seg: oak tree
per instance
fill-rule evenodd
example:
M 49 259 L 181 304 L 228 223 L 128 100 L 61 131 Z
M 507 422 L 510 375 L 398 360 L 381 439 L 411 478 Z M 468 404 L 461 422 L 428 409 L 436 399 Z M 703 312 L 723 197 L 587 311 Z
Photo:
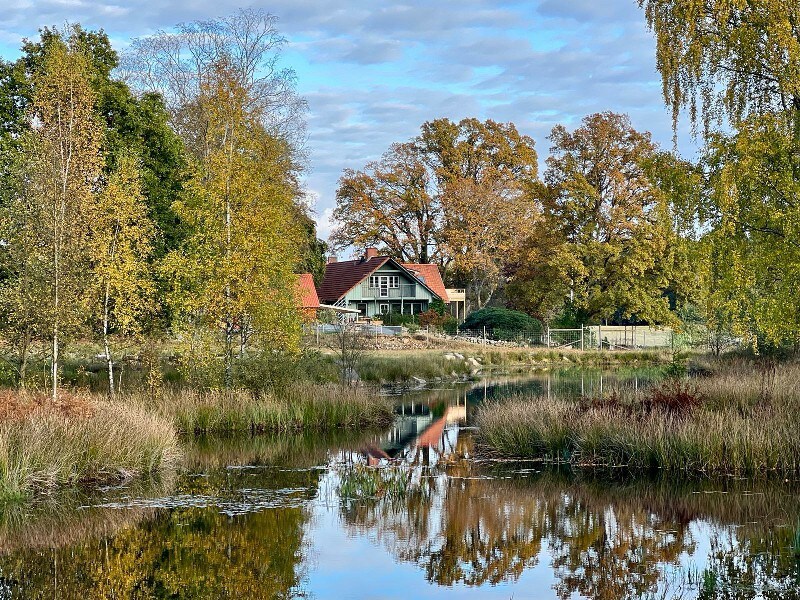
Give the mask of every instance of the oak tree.
M 609 113 L 586 116 L 573 133 L 562 126 L 555 126 L 550 137 L 552 144 L 544 185 L 537 188 L 544 213 L 532 229 L 530 238 L 522 244 L 509 292 L 515 304 L 546 320 L 564 302 L 571 303 L 586 320 L 619 318 L 643 320 L 652 323 L 675 322 L 667 293 L 671 283 L 673 262 L 670 255 L 674 234 L 668 198 L 647 170 L 659 154 L 649 134 L 636 131 L 627 116 Z

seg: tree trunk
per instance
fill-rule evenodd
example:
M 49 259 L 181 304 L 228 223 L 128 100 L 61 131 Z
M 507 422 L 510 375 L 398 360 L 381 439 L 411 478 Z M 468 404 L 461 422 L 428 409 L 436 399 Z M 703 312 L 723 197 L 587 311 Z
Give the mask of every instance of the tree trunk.
M 233 339 L 232 324 L 229 318 L 226 324 L 225 339 L 225 386 L 228 390 L 232 387 L 233 383 L 232 371 L 233 353 Z
M 113 362 L 109 341 L 109 315 L 110 293 L 110 285 L 107 281 L 104 298 L 103 315 L 103 338 L 105 355 L 107 363 L 109 388 L 109 396 L 114 397 L 115 393 Z
M 108 336 L 106 332 L 104 332 L 104 348 L 108 371 L 109 394 L 112 398 L 115 394 L 114 375 L 113 363 Z
M 51 364 L 52 390 L 51 394 L 53 402 L 57 402 L 58 392 L 58 361 L 59 357 L 58 354 L 59 350 L 58 343 L 58 328 L 56 324 L 53 331 L 52 357 Z
M 20 350 L 20 365 L 18 373 L 18 387 L 22 389 L 26 389 L 26 379 L 29 351 L 31 339 L 30 330 L 26 329 L 23 334 Z

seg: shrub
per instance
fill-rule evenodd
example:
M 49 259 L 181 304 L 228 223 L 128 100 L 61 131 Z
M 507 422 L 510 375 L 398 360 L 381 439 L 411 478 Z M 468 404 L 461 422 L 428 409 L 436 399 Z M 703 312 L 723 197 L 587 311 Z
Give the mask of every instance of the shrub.
M 406 326 L 410 324 L 417 324 L 417 315 L 402 314 L 398 312 L 392 312 L 390 313 L 382 313 L 381 318 L 384 325 L 393 326 Z
M 662 410 L 671 414 L 683 415 L 690 412 L 702 404 L 703 398 L 696 386 L 674 379 L 666 382 L 652 389 L 642 402 L 642 406 L 645 411 Z
M 422 327 L 426 327 L 441 328 L 444 323 L 447 319 L 449 315 L 442 314 L 433 309 L 418 314 L 419 325 Z
M 458 322 L 456 318 L 452 316 L 447 316 L 442 324 L 442 328 L 444 332 L 450 335 L 455 335 L 458 331 Z
M 478 330 L 484 327 L 491 332 L 502 332 L 509 333 L 523 331 L 541 332 L 542 326 L 540 321 L 523 312 L 493 307 L 483 309 L 470 313 L 462 326 L 463 329 L 473 329 Z
M 550 321 L 550 327 L 557 329 L 561 328 L 566 329 L 573 329 L 578 328 L 589 322 L 589 316 L 579 309 L 573 304 L 568 301 L 564 305 L 560 311 Z
M 437 298 L 430 302 L 430 310 L 433 311 L 442 316 L 445 316 L 447 313 L 447 307 L 443 300 Z

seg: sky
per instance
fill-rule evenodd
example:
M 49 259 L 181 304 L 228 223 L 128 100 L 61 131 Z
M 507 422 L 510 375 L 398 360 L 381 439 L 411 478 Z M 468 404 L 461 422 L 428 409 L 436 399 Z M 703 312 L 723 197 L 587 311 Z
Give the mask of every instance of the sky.
M 338 179 L 345 168 L 360 169 L 386 151 L 390 144 L 414 137 L 423 122 L 443 116 L 456 121 L 468 116 L 512 123 L 535 140 L 541 163 L 550 147 L 546 137 L 556 123 L 575 128 L 586 115 L 606 110 L 628 113 L 636 129 L 652 131 L 653 139 L 669 150 L 673 147 L 672 122 L 661 95 L 661 81 L 655 66 L 655 43 L 636 0 L 536 0 L 503 2 L 486 0 L 419 0 L 395 2 L 388 0 L 276 0 L 243 4 L 206 0 L 155 2 L 148 0 L 5 0 L 0 17 L 0 55 L 7 59 L 17 58 L 22 37 L 35 37 L 38 27 L 78 22 L 88 29 L 105 29 L 117 49 L 123 51 L 131 38 L 144 36 L 177 23 L 214 18 L 249 7 L 265 10 L 279 17 L 278 28 L 287 39 L 281 64 L 296 71 L 298 91 L 308 102 L 305 187 L 313 203 L 321 239 L 329 235 Z M 685 123 L 678 130 L 678 150 L 691 159 L 697 151 Z

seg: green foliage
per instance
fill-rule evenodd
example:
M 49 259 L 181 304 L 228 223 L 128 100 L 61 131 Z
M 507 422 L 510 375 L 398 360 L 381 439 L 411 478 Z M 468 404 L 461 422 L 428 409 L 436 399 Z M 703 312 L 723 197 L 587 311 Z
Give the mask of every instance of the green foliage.
M 516 250 L 507 292 L 512 304 L 546 320 L 559 311 L 567 299 L 590 320 L 621 318 L 642 320 L 653 324 L 676 322 L 669 300 L 670 291 L 684 297 L 692 271 L 688 269 L 682 238 L 690 227 L 683 220 L 686 190 L 696 193 L 700 181 L 691 165 L 667 153 L 659 152 L 649 133 L 635 131 L 627 115 L 606 112 L 585 117 L 580 127 L 571 132 L 561 125 L 555 127 L 550 136 L 552 146 L 543 183 L 533 187 L 533 197 L 542 203 L 542 213 Z
M 311 273 L 316 285 L 320 285 L 324 276 L 327 259 L 328 247 L 327 243 L 317 238 L 316 225 L 315 221 L 306 213 L 302 207 L 295 207 L 297 214 L 297 218 L 301 224 L 302 236 L 302 241 L 300 249 L 300 258 L 295 270 L 298 273 Z
M 453 316 L 447 316 L 442 325 L 442 330 L 446 333 L 450 335 L 455 335 L 458 330 L 458 320 Z
M 475 311 L 469 314 L 460 329 L 468 329 L 481 330 L 484 326 L 489 332 L 496 331 L 516 332 L 520 331 L 533 332 L 538 332 L 542 330 L 542 325 L 540 321 L 523 312 L 511 310 L 503 308 L 491 307 Z
M 662 77 L 664 99 L 672 110 L 675 125 L 681 110 L 686 110 L 693 122 L 701 121 L 707 131 L 726 117 L 734 123 L 752 116 L 783 110 L 792 105 L 797 112 L 800 95 L 800 38 L 797 34 L 798 8 L 796 3 L 779 0 L 763 0 L 743 2 L 724 0 L 638 0 L 639 5 L 643 7 L 648 24 L 655 34 L 657 65 Z
M 325 383 L 334 383 L 339 381 L 339 373 L 335 363 L 326 356 L 316 351 L 306 350 L 299 354 L 267 350 L 250 352 L 234 361 L 234 387 L 250 390 L 255 393 L 274 392 L 279 393 L 296 382 Z M 220 381 L 220 386 L 224 383 Z
M 567 301 L 563 306 L 560 311 L 549 321 L 549 328 L 574 329 L 579 328 L 591 322 L 588 315 L 582 310 L 576 307 L 574 303 Z
M 27 109 L 38 126 L 24 131 L 19 140 L 19 152 L 15 154 L 12 185 L 13 193 L 0 212 L 0 225 L 5 245 L 3 256 L 8 276 L 0 293 L 5 315 L 10 318 L 6 325 L 20 353 L 20 380 L 23 384 L 27 350 L 34 338 L 47 340 L 51 348 L 51 381 L 54 400 L 58 390 L 60 349 L 66 341 L 81 330 L 88 313 L 91 264 L 91 233 L 92 209 L 102 166 L 101 150 L 102 127 L 95 109 L 97 97 L 91 85 L 91 60 L 73 35 L 64 42 L 59 38 L 48 45 L 40 58 L 40 68 L 31 74 L 32 94 Z
M 434 311 L 440 315 L 443 316 L 447 314 L 447 306 L 442 299 L 436 298 L 431 301 L 429 306 L 430 310 Z
M 671 355 L 671 360 L 664 368 L 664 376 L 671 379 L 678 379 L 686 376 L 688 368 L 687 367 L 687 361 L 689 357 L 688 353 L 679 349 L 674 349 Z
M 794 199 L 800 194 L 800 180 L 796 175 L 800 170 L 800 141 L 782 118 L 770 114 L 741 122 L 734 136 L 715 135 L 711 140 L 705 158 L 711 175 L 707 220 L 713 229 L 706 235 L 706 243 L 710 250 L 706 273 L 708 294 L 705 301 L 709 322 L 715 330 L 729 328 L 757 348 L 796 344 L 800 337 L 800 308 L 795 300 L 800 283 L 800 251 L 794 241 L 800 236 L 800 209 Z
M 55 43 L 67 43 L 74 49 L 86 55 L 90 62 L 91 85 L 96 97 L 96 109 L 106 125 L 106 134 L 103 143 L 105 167 L 107 172 L 115 168 L 120 154 L 133 154 L 140 158 L 144 193 L 150 214 L 161 232 L 157 247 L 158 255 L 177 246 L 182 236 L 182 228 L 171 206 L 180 192 L 185 176 L 185 162 L 183 145 L 168 124 L 168 114 L 161 96 L 153 94 L 134 95 L 125 82 L 112 78 L 111 73 L 120 63 L 105 31 L 86 31 L 77 23 L 64 32 L 46 27 L 40 30 L 39 40 L 27 40 L 22 47 L 23 56 L 13 63 L 0 63 L 0 122 L 5 123 L 1 140 L 18 139 L 20 133 L 28 128 L 26 114 L 33 97 L 35 76 L 42 71 L 47 50 Z
M 800 314 L 796 300 L 798 252 L 796 245 L 800 215 L 797 207 L 800 135 L 800 39 L 797 35 L 798 12 L 797 3 L 768 0 L 753 2 L 731 2 L 727 0 L 638 0 L 656 37 L 657 64 L 662 76 L 664 98 L 672 110 L 675 126 L 680 113 L 685 110 L 693 123 L 702 122 L 706 148 L 703 165 L 709 177 L 705 196 L 697 204 L 695 214 L 706 234 L 702 242 L 705 259 L 697 263 L 704 278 L 704 309 L 714 352 L 719 353 L 735 335 L 742 338 L 759 351 L 766 348 L 795 347 L 800 339 Z
M 384 325 L 391 326 L 400 326 L 417 325 L 419 324 L 418 315 L 404 314 L 394 310 L 393 312 L 380 314 Z

